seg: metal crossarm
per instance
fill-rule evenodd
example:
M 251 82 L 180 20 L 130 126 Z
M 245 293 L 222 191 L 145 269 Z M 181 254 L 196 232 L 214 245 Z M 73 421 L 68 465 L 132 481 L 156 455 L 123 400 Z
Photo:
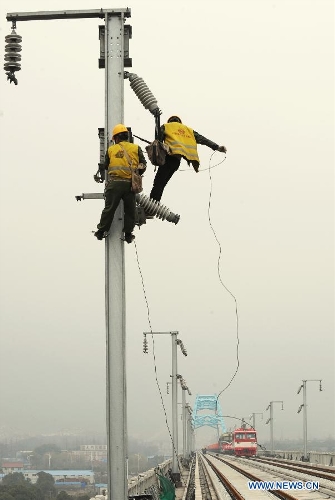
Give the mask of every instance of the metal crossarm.
M 111 15 L 120 15 L 121 13 L 126 17 L 131 17 L 131 10 L 128 8 L 118 8 L 116 9 L 101 9 L 79 10 L 48 11 L 28 12 L 8 13 L 6 17 L 7 21 L 20 21 L 43 20 L 68 19 L 99 18 L 104 19 L 106 14 Z

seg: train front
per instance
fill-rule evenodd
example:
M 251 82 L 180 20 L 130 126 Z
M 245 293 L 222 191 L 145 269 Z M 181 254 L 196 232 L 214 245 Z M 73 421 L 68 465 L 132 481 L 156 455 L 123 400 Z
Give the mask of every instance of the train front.
M 257 437 L 256 432 L 253 428 L 247 429 L 242 428 L 236 429 L 233 433 L 233 445 L 234 455 L 239 456 L 244 456 L 246 457 L 255 456 L 257 451 Z

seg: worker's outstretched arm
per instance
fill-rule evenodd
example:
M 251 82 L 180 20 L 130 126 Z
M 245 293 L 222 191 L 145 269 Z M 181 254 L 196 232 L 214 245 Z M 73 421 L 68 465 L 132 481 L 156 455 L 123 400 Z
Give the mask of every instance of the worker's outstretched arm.
M 225 146 L 220 146 L 216 143 L 208 139 L 197 132 L 195 131 L 193 131 L 196 142 L 198 144 L 204 145 L 210 148 L 215 151 L 224 152 L 228 151 L 226 150 Z

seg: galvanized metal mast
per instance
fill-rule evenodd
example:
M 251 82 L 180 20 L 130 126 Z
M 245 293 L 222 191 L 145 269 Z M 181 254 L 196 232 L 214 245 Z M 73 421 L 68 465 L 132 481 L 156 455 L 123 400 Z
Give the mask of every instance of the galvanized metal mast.
M 191 395 L 191 392 L 188 387 L 185 381 L 181 375 L 177 375 L 178 380 L 179 379 L 182 390 L 182 411 L 183 433 L 183 459 L 186 460 L 187 456 L 187 412 L 186 395 L 186 391 L 188 391 L 188 394 Z
M 263 420 L 263 413 L 257 412 L 259 413 L 252 413 L 250 417 L 251 419 L 252 417 L 252 425 L 253 429 L 256 429 L 255 424 L 256 426 L 256 415 L 261 415 Z
M 107 410 L 108 488 L 109 499 L 116 500 L 128 498 L 127 475 L 127 412 L 126 389 L 126 366 L 125 281 L 124 243 L 121 238 L 123 229 L 123 207 L 121 202 L 116 211 L 109 235 L 106 239 L 105 246 L 105 287 L 106 309 L 106 333 L 107 351 L 106 355 L 107 383 L 106 388 Z M 124 119 L 124 17 L 122 10 L 114 13 L 106 12 L 105 17 L 105 151 L 108 147 L 110 132 L 117 123 L 123 123 Z
M 282 404 L 282 408 L 281 408 L 283 411 L 283 401 L 279 400 L 281 401 L 271 401 L 266 409 L 266 410 L 270 409 L 270 416 L 266 423 L 267 425 L 270 421 L 270 433 L 271 451 L 272 456 L 274 453 L 274 437 L 273 420 L 274 422 L 273 413 L 273 404 L 276 403 L 280 403 Z
M 172 376 L 171 374 L 172 382 L 171 381 L 172 389 L 172 469 L 171 476 L 176 486 L 180 486 L 180 476 L 178 458 L 178 413 L 177 390 L 177 380 L 181 377 L 177 372 L 177 346 L 179 346 L 183 355 L 187 357 L 187 352 L 183 343 L 178 337 L 179 333 L 178 331 L 164 332 L 154 332 L 143 332 L 144 336 L 144 352 L 148 354 L 147 342 L 146 335 L 163 335 L 167 334 L 171 335 L 172 345 Z
M 174 480 L 179 481 L 180 477 L 178 463 L 178 423 L 177 390 L 177 340 L 178 332 L 171 332 L 172 348 L 172 434 L 173 438 L 172 461 L 172 473 Z
M 187 389 L 182 389 L 182 412 L 183 432 L 183 457 L 185 461 L 187 457 L 186 441 L 187 437 L 187 429 L 186 410 L 186 397 L 185 390 Z
M 322 380 L 320 379 L 311 379 L 309 380 L 302 380 L 303 384 L 298 388 L 297 394 L 299 394 L 302 388 L 303 390 L 303 404 L 301 404 L 299 408 L 297 413 L 300 413 L 301 409 L 303 409 L 303 433 L 304 449 L 304 453 L 303 455 L 304 461 L 308 461 L 307 446 L 307 382 L 319 382 L 319 390 L 322 391 Z
M 108 496 L 110 500 L 126 500 L 128 496 L 127 473 L 127 416 L 126 389 L 125 292 L 124 244 L 121 238 L 123 230 L 123 211 L 120 203 L 116 212 L 109 236 L 106 240 L 105 259 L 106 263 L 105 280 L 106 315 L 106 336 L 107 350 L 106 354 L 107 378 L 106 384 L 107 392 L 107 438 L 108 460 Z M 105 150 L 107 149 L 110 131 L 115 124 L 123 122 L 124 104 L 124 17 L 130 17 L 130 9 L 126 8 L 119 9 L 104 9 L 69 11 L 30 12 L 7 14 L 7 20 L 13 22 L 20 21 L 66 19 L 97 18 L 105 18 Z M 99 198 L 103 195 L 91 195 L 90 198 Z
M 189 460 L 191 456 L 192 444 L 193 429 L 192 424 L 192 415 L 193 413 L 191 408 L 189 404 L 187 403 L 186 402 L 187 416 L 187 457 Z

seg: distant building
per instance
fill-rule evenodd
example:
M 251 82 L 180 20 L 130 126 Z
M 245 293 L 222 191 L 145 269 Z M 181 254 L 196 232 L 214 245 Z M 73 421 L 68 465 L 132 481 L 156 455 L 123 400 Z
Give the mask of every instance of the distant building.
M 81 445 L 79 450 L 75 450 L 70 452 L 72 456 L 80 459 L 86 462 L 101 461 L 106 461 L 107 457 L 107 445 Z
M 81 445 L 80 448 L 80 450 L 85 451 L 105 451 L 107 454 L 107 445 Z
M 97 493 L 99 494 L 106 495 L 108 485 L 105 483 L 96 483 L 95 486 L 95 491 L 99 492 Z
M 30 479 L 32 484 L 36 483 L 38 479 L 38 472 L 44 472 L 51 475 L 55 481 L 60 482 L 66 483 L 70 481 L 80 481 L 81 483 L 94 484 L 94 472 L 90 470 L 30 470 L 26 470 L 22 472 L 26 479 Z
M 22 472 L 24 468 L 24 466 L 23 462 L 19 461 L 3 461 L 1 466 L 4 474 L 8 474 L 16 472 Z

